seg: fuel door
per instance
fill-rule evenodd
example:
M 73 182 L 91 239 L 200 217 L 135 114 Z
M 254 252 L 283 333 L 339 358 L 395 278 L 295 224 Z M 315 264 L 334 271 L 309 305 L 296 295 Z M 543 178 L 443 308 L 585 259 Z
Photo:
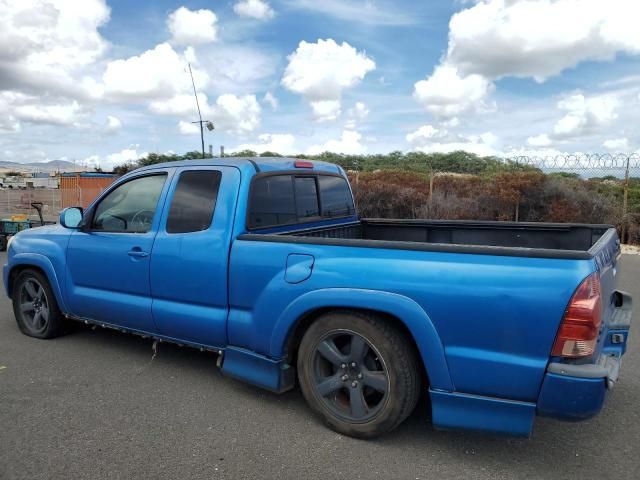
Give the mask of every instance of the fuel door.
M 306 254 L 289 254 L 287 258 L 285 274 L 285 281 L 292 284 L 300 283 L 306 280 L 311 276 L 315 259 L 314 256 Z

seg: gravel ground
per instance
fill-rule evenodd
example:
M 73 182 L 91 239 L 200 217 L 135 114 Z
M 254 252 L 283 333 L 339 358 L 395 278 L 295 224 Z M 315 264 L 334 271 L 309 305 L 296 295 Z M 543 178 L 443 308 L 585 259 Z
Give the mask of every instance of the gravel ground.
M 633 328 L 619 381 L 600 416 L 580 424 L 538 418 L 532 439 L 517 439 L 466 432 L 438 432 L 431 427 L 427 408 L 423 404 L 399 429 L 373 442 L 355 440 L 329 431 L 309 412 L 299 391 L 275 395 L 220 376 L 212 355 L 162 344 L 152 361 L 151 342 L 110 331 L 81 327 L 76 333 L 47 342 L 25 337 L 17 330 L 9 300 L 0 297 L 0 479 L 198 478 L 217 479 L 261 478 L 266 479 L 338 478 L 449 479 L 640 479 L 640 327 Z M 640 256 L 623 255 L 619 285 L 640 300 Z M 640 317 L 636 302 L 635 317 Z

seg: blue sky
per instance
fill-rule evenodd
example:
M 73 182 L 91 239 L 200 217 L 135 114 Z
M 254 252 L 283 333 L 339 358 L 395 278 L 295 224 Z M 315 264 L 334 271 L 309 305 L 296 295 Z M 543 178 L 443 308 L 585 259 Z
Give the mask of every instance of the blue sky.
M 176 2 L 172 1 L 32 0 L 0 3 L 0 160 L 28 162 L 63 158 L 108 168 L 149 152 L 183 152 L 199 148 L 199 133 L 190 122 L 198 118 L 186 66 L 191 61 L 204 116 L 217 126 L 204 140 L 217 152 L 221 144 L 229 151 L 243 148 L 278 151 L 285 154 L 316 153 L 326 150 L 347 153 L 386 153 L 393 150 L 449 151 L 463 149 L 484 155 L 553 155 L 564 152 L 631 152 L 640 147 L 636 128 L 640 103 L 640 32 L 632 22 L 640 13 L 639 3 L 632 0 L 460 0 L 456 1 L 314 0 L 243 0 Z

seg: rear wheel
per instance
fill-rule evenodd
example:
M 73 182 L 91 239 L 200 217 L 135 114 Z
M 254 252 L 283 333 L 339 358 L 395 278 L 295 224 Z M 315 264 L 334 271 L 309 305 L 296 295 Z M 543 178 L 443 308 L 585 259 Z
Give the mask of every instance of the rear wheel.
M 415 349 L 404 333 L 380 317 L 353 311 L 338 311 L 324 315 L 312 324 L 304 335 L 299 349 L 297 367 L 300 386 L 309 405 L 320 414 L 331 428 L 346 435 L 362 438 L 370 438 L 392 430 L 402 422 L 414 409 L 419 395 L 420 381 L 420 369 Z
M 46 277 L 36 270 L 25 270 L 18 275 L 14 282 L 13 289 L 13 307 L 16 320 L 21 331 L 28 336 L 45 339 L 58 336 L 63 333 L 64 319 L 59 309 L 54 295 Z

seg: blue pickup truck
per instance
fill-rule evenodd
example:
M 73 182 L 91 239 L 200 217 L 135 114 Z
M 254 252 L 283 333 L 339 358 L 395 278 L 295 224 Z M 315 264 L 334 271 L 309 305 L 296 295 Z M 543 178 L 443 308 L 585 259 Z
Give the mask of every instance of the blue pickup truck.
M 585 419 L 597 413 L 617 379 L 631 321 L 631 298 L 614 287 L 620 248 L 616 230 L 607 225 L 363 219 L 357 215 L 346 174 L 340 167 L 325 162 L 290 159 L 243 158 L 177 162 L 140 168 L 120 178 L 87 209 L 71 208 L 61 212 L 60 224 L 25 230 L 11 238 L 3 279 L 22 333 L 46 339 L 62 334 L 70 319 L 215 352 L 224 374 L 279 393 L 299 386 L 312 408 L 333 430 L 364 439 L 392 430 L 410 414 L 419 400 L 429 403 L 435 428 L 470 429 L 529 436 L 536 414 L 565 419 Z

